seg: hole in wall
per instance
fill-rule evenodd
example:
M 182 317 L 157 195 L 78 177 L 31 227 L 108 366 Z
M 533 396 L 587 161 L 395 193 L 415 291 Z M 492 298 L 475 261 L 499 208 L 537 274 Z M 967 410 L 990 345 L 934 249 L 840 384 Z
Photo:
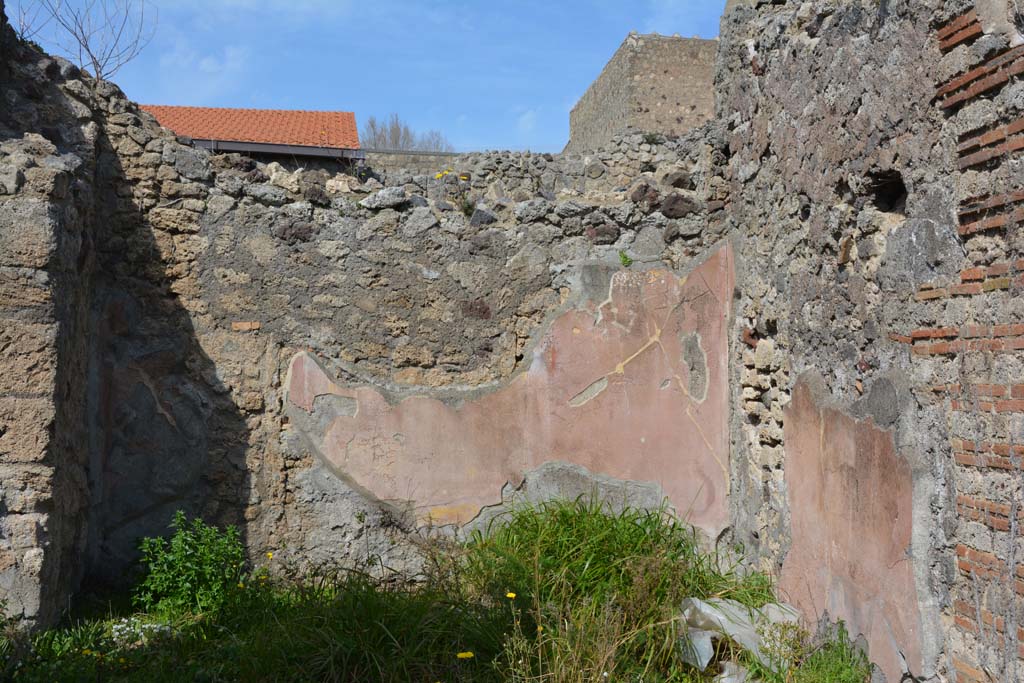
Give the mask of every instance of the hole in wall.
M 840 198 L 841 201 L 848 203 L 852 202 L 854 194 L 849 184 L 845 178 L 841 178 L 836 184 L 834 192 L 835 191 L 836 196 Z
M 869 174 L 867 188 L 870 193 L 871 203 L 877 210 L 887 213 L 894 213 L 902 215 L 906 214 L 907 189 L 901 175 L 898 171 L 883 171 Z
M 798 205 L 797 214 L 800 221 L 805 222 L 809 220 L 812 212 L 812 208 L 810 200 L 805 193 L 798 196 Z

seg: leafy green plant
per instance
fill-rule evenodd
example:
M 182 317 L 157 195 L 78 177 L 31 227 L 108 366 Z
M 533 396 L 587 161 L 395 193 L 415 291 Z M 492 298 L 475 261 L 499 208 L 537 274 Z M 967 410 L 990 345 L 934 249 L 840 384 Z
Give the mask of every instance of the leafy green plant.
M 745 652 L 738 653 L 738 657 L 754 676 L 765 683 L 868 683 L 872 673 L 872 667 L 865 654 L 852 643 L 844 623 L 840 621 L 819 644 L 803 626 L 796 624 L 777 624 L 762 634 L 762 649 L 770 663 L 766 666 Z
M 628 268 L 633 265 L 634 261 L 625 251 L 619 250 L 618 254 L 620 262 L 623 267 Z
M 179 510 L 171 523 L 174 533 L 170 538 L 144 538 L 141 542 L 142 562 L 146 570 L 145 576 L 133 595 L 135 604 L 147 610 L 208 612 L 220 609 L 237 590 L 244 589 L 244 576 L 245 554 L 237 529 L 231 525 L 222 531 L 197 518 L 189 522 L 183 512 Z

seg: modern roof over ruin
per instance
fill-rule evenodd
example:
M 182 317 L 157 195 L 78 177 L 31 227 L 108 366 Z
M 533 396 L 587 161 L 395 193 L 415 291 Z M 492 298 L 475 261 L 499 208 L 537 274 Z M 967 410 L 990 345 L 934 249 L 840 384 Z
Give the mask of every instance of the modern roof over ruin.
M 279 110 L 155 105 L 140 105 L 142 109 L 155 116 L 159 123 L 178 135 L 213 143 L 230 143 L 226 145 L 214 144 L 202 145 L 222 149 L 232 149 L 241 145 L 255 147 L 251 151 L 274 151 L 271 147 L 282 147 L 293 153 L 307 147 L 310 153 L 322 155 L 324 150 L 356 151 L 360 147 L 355 117 L 352 112 L 334 111 Z

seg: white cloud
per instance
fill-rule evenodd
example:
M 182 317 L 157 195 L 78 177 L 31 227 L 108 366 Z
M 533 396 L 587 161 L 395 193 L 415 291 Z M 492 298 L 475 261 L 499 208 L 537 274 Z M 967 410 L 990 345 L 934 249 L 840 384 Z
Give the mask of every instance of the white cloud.
M 195 21 L 205 30 L 215 29 L 227 23 L 250 22 L 256 17 L 270 18 L 276 25 L 301 26 L 313 21 L 321 22 L 333 20 L 350 14 L 355 4 L 352 0 L 160 0 L 160 12 L 192 15 Z
M 250 58 L 250 50 L 245 46 L 229 45 L 224 47 L 220 56 L 208 55 L 199 60 L 198 66 L 201 71 L 207 74 L 225 75 L 238 74 L 245 71 Z
M 353 6 L 352 0 L 164 0 L 160 3 L 161 9 L 197 9 L 205 11 L 230 10 L 242 9 L 252 11 L 260 11 L 266 13 L 309 13 L 336 14 L 346 12 Z
M 529 135 L 536 129 L 537 119 L 537 111 L 534 109 L 528 109 L 519 115 L 517 119 L 517 127 L 520 133 L 525 135 Z
M 241 89 L 251 70 L 251 52 L 247 46 L 230 44 L 205 52 L 197 48 L 187 35 L 179 31 L 172 31 L 170 48 L 164 51 L 159 60 L 161 82 L 160 93 L 164 101 L 159 104 L 205 104 L 226 93 L 236 92 Z
M 187 64 L 194 63 L 198 58 L 197 53 L 190 41 L 181 34 L 178 34 L 173 40 L 171 47 L 160 54 L 159 62 L 162 69 L 167 69 L 179 64 Z

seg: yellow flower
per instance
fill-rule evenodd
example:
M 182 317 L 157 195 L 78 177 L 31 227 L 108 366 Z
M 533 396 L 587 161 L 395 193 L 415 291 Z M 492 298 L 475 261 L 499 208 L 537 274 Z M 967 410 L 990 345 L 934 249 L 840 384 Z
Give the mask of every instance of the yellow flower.
M 471 659 L 475 656 L 473 652 L 465 651 L 467 652 L 460 652 L 456 655 L 458 659 L 462 659 L 464 660 Z
M 539 633 L 543 631 L 543 626 L 539 625 L 537 627 L 537 632 Z
M 236 585 L 241 589 L 244 589 L 245 587 L 244 583 L 240 582 Z
M 437 179 L 439 180 L 443 178 L 444 174 L 439 172 L 435 175 L 435 179 Z
M 268 559 L 273 559 L 273 552 L 268 552 L 267 551 L 266 556 Z
M 515 599 L 516 597 L 516 593 L 512 592 L 508 592 L 506 595 L 506 598 L 511 599 Z
M 92 651 L 89 649 L 83 649 L 81 654 L 88 655 L 92 654 Z

